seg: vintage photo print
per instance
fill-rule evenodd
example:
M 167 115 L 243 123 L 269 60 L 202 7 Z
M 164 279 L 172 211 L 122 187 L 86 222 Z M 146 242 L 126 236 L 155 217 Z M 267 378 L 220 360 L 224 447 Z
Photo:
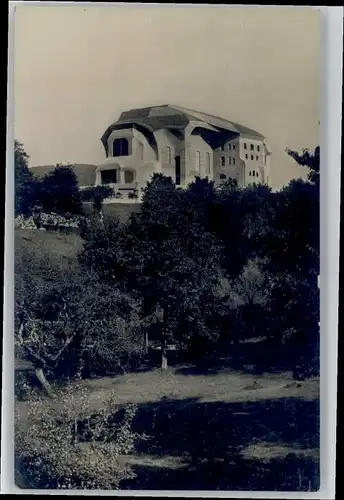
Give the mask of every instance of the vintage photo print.
M 341 59 L 327 38 L 340 33 L 342 20 L 329 30 L 329 21 L 342 16 L 341 8 L 150 4 L 12 2 L 9 34 L 6 246 L 6 292 L 5 299 L 7 392 L 3 392 L 10 413 L 3 441 L 13 448 L 7 465 L 2 464 L 2 482 L 12 473 L 14 491 L 77 492 L 163 496 L 256 496 L 312 498 L 333 490 L 334 474 L 335 378 L 336 357 L 337 213 L 330 230 L 325 218 L 339 206 L 340 68 L 329 88 L 329 51 L 341 67 Z M 329 98 L 336 99 L 335 126 L 330 136 Z

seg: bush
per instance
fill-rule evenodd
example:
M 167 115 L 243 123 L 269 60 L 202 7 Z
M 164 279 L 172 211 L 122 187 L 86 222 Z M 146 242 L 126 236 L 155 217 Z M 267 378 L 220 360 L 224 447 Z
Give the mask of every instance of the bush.
M 79 381 L 60 391 L 54 404 L 48 403 L 45 399 L 37 397 L 29 402 L 27 420 L 24 424 L 16 413 L 15 449 L 16 463 L 16 473 L 19 481 L 29 488 L 72 489 L 116 489 L 123 480 L 134 476 L 126 461 L 124 456 L 132 450 L 135 436 L 131 427 L 137 408 L 133 405 L 128 405 L 123 409 L 116 405 L 114 394 L 102 402 L 102 407 L 96 418 L 92 418 L 92 410 L 89 403 L 89 394 Z M 80 422 L 86 423 L 88 436 L 87 441 L 80 439 Z M 116 423 L 109 425 L 109 421 L 120 414 L 122 409 L 123 417 Z

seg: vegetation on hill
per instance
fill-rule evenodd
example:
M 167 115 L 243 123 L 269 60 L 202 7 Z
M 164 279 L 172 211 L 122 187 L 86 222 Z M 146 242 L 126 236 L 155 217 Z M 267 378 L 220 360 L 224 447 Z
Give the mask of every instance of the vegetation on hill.
M 186 189 L 179 190 L 170 178 L 156 173 L 145 189 L 140 207 L 124 218 L 106 216 L 104 201 L 109 191 L 93 189 L 81 194 L 72 170 L 67 166 L 57 166 L 54 172 L 40 180 L 33 178 L 27 168 L 27 156 L 22 145 L 16 142 L 16 212 L 26 216 L 40 209 L 64 215 L 81 213 L 86 222 L 77 234 L 29 230 L 16 230 L 15 333 L 16 358 L 30 362 L 31 373 L 17 370 L 17 398 L 26 398 L 32 426 L 29 433 L 23 427 L 23 420 L 18 416 L 16 457 L 30 487 L 78 487 L 115 488 L 128 479 L 128 469 L 119 458 L 133 447 L 148 449 L 135 435 L 145 422 L 154 438 L 149 450 L 176 449 L 158 428 L 171 419 L 178 444 L 182 447 L 174 412 L 182 412 L 189 433 L 193 427 L 182 406 L 161 401 L 157 410 L 147 396 L 137 416 L 131 405 L 133 397 L 127 394 L 120 408 L 110 408 L 106 415 L 90 415 L 91 409 L 84 410 L 81 398 L 87 397 L 92 408 L 92 395 L 83 396 L 85 384 L 94 377 L 117 376 L 132 372 L 137 383 L 142 373 L 158 366 L 163 370 L 152 372 L 153 389 L 166 398 L 179 398 L 169 375 L 183 374 L 185 387 L 183 400 L 200 424 L 197 431 L 202 438 L 200 448 L 185 449 L 190 464 L 199 472 L 203 469 L 197 458 L 208 461 L 207 474 L 220 461 L 227 461 L 225 451 L 215 439 L 217 414 L 230 411 L 233 424 L 238 425 L 234 407 L 217 402 L 214 416 L 209 421 L 204 403 L 194 402 L 203 395 L 187 391 L 197 376 L 217 375 L 223 370 L 239 370 L 256 375 L 239 386 L 235 398 L 242 398 L 243 391 L 250 391 L 250 398 L 279 398 L 264 373 L 293 371 L 296 395 L 300 380 L 317 376 L 319 369 L 319 292 L 317 284 L 319 269 L 319 152 L 287 153 L 311 170 L 308 181 L 295 180 L 275 194 L 264 184 L 240 188 L 232 181 L 217 186 L 207 179 L 196 178 Z M 86 215 L 81 203 L 86 199 L 93 204 L 92 214 Z M 114 421 L 121 422 L 121 431 L 112 437 Z M 82 438 L 84 426 L 90 426 L 90 438 Z M 216 456 L 210 451 L 210 436 L 214 439 Z M 173 389 L 171 394 L 158 388 L 166 384 Z M 154 422 L 157 414 L 158 429 L 149 425 L 145 419 Z M 240 447 L 233 429 L 232 446 Z M 34 474 L 43 462 L 42 476 Z M 237 448 L 235 455 L 238 464 L 241 460 Z M 308 488 L 300 479 L 300 489 Z M 284 395 L 285 381 L 279 392 Z M 270 412 L 275 402 L 265 408 Z M 61 424 L 66 431 L 61 437 Z M 258 407 L 251 411 L 260 415 Z M 265 341 L 252 343 L 263 337 Z M 92 452 L 85 452 L 86 444 Z

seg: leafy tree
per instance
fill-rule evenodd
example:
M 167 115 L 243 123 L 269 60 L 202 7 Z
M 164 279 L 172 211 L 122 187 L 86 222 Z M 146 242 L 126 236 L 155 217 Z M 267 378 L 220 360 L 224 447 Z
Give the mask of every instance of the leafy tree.
M 300 155 L 296 153 L 287 152 L 301 164 L 310 168 L 309 181 L 294 180 L 273 196 L 272 216 L 270 218 L 269 230 L 262 241 L 262 250 L 265 256 L 265 269 L 269 276 L 269 299 L 267 309 L 267 329 L 272 336 L 277 336 L 282 340 L 297 347 L 298 351 L 302 351 L 303 362 L 304 367 L 312 361 L 316 360 L 319 346 L 319 291 L 317 281 L 320 265 L 320 214 L 319 191 L 319 147 L 312 156 L 307 151 Z
M 15 309 L 15 339 L 18 358 L 26 359 L 32 362 L 38 379 L 48 394 L 53 396 L 53 391 L 46 377 L 48 371 L 56 378 L 57 374 L 70 376 L 83 369 L 83 365 L 91 363 L 99 369 L 116 371 L 122 364 L 124 354 L 129 355 L 140 350 L 139 334 L 140 328 L 139 321 L 135 312 L 137 308 L 132 298 L 111 286 L 101 283 L 89 272 L 81 272 L 75 264 L 53 265 L 48 255 L 36 257 L 34 253 L 24 249 L 16 256 Z
M 124 290 L 133 293 L 142 299 L 141 311 L 143 316 L 152 318 L 151 334 L 159 339 L 162 353 L 162 369 L 167 367 L 166 349 L 168 342 L 172 339 L 189 344 L 193 336 L 216 335 L 216 330 L 209 328 L 209 319 L 207 314 L 216 302 L 214 298 L 214 290 L 219 279 L 219 271 L 218 266 L 220 251 L 219 245 L 213 235 L 206 231 L 195 215 L 197 211 L 191 200 L 191 187 L 186 192 L 177 188 L 169 178 L 156 174 L 145 190 L 140 213 L 134 214 L 126 227 L 121 227 L 116 223 L 106 225 L 103 230 L 99 229 L 87 239 L 80 261 L 93 268 L 105 279 L 120 284 Z
M 95 210 L 99 215 L 102 220 L 102 212 L 103 204 L 103 200 L 114 195 L 114 189 L 109 186 L 103 185 L 98 185 L 100 186 L 91 187 L 81 190 L 81 199 L 84 201 L 93 202 L 93 206 Z
M 300 165 L 309 169 L 308 178 L 309 181 L 319 186 L 320 178 L 320 148 L 321 147 L 317 146 L 312 154 L 308 149 L 303 149 L 302 154 L 288 148 L 286 149 L 287 154 L 291 157 Z
M 15 139 L 14 152 L 15 178 L 15 214 L 17 215 L 21 214 L 25 216 L 30 216 L 35 203 L 36 199 L 36 185 L 35 180 L 28 166 L 29 155 L 25 152 L 23 144 L 16 140 Z
M 82 214 L 82 205 L 80 192 L 78 187 L 78 183 L 76 175 L 71 165 L 57 165 L 55 169 L 50 173 L 45 175 L 43 179 L 40 181 L 38 198 L 43 211 L 48 212 L 54 212 L 62 215 L 71 214 Z

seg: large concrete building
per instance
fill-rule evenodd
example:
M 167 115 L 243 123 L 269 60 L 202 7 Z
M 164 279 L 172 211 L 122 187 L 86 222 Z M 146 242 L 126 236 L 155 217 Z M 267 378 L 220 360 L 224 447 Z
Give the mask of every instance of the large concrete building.
M 270 159 L 271 152 L 263 135 L 246 127 L 218 117 L 173 105 L 159 105 L 123 112 L 117 121 L 107 127 L 101 139 L 105 153 L 105 160 L 97 166 L 87 165 L 76 165 L 75 170 L 81 187 L 106 184 L 114 188 L 116 196 L 108 202 L 134 200 L 136 192 L 139 201 L 141 190 L 154 173 L 162 173 L 170 177 L 177 185 L 184 186 L 194 180 L 195 176 L 206 177 L 218 184 L 229 178 L 235 178 L 240 186 L 245 186 L 251 183 L 263 183 L 271 186 Z M 44 167 L 32 167 L 38 169 Z

